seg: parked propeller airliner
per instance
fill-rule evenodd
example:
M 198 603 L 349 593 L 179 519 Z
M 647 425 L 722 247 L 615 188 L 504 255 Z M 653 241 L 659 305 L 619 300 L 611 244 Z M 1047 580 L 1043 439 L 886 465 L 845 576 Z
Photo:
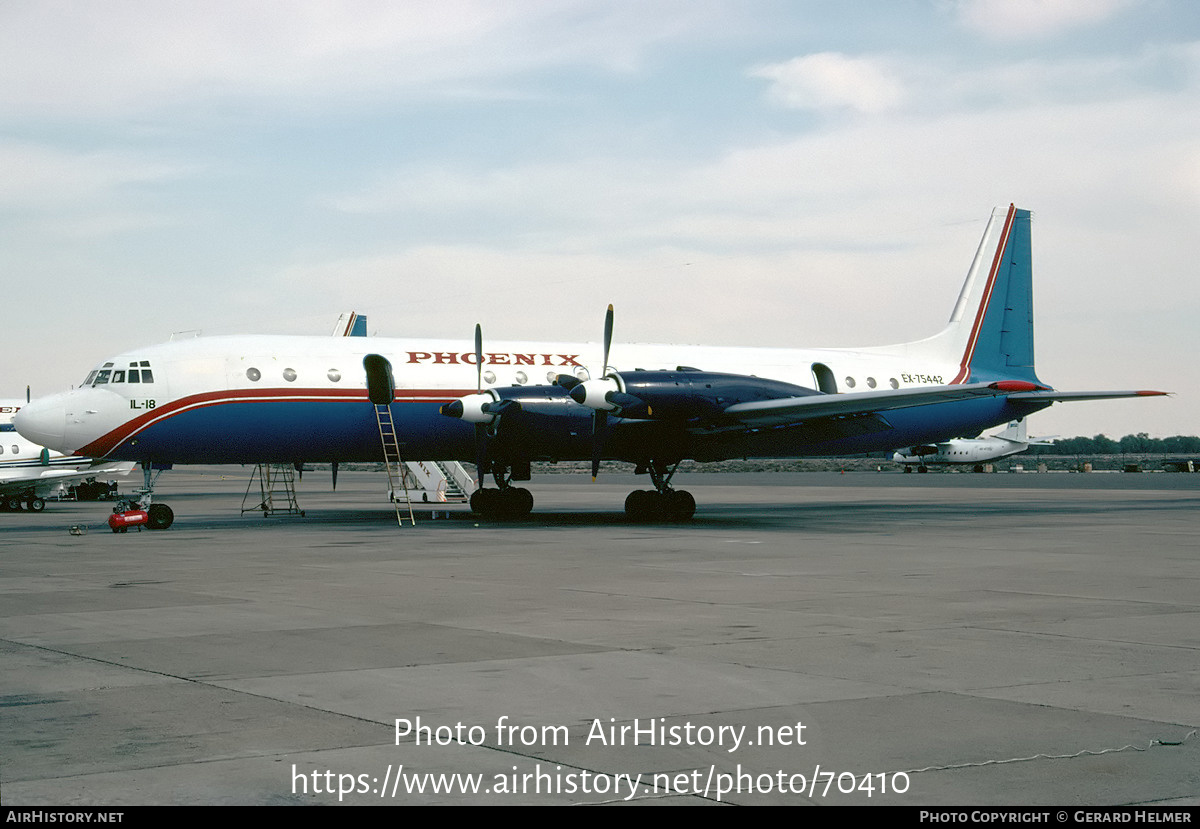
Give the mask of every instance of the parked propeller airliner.
M 601 459 L 628 461 L 650 476 L 654 489 L 631 493 L 625 504 L 630 517 L 690 518 L 696 506 L 691 495 L 669 485 L 678 462 L 750 457 L 834 456 L 933 443 L 1019 419 L 1059 401 L 1158 395 L 1149 391 L 1058 392 L 1039 381 L 1034 366 L 1030 213 L 1011 206 L 992 215 L 946 329 L 929 339 L 895 346 L 852 349 L 729 348 L 635 344 L 612 346 L 611 307 L 602 345 L 542 342 L 482 342 L 477 329 L 475 343 L 427 338 L 414 339 L 247 336 L 200 338 L 135 349 L 102 362 L 77 389 L 34 401 L 17 415 L 17 428 L 30 439 L 59 451 L 142 463 L 148 491 L 154 466 L 196 463 L 289 463 L 381 460 L 382 453 L 375 405 L 389 407 L 405 457 L 475 461 L 481 478 L 470 505 L 485 515 L 525 514 L 532 508 L 532 494 L 512 482 L 528 480 L 531 460 L 591 460 L 594 476 Z M 147 504 L 151 526 L 170 525 L 170 507 Z M 481 488 L 489 471 L 497 488 Z

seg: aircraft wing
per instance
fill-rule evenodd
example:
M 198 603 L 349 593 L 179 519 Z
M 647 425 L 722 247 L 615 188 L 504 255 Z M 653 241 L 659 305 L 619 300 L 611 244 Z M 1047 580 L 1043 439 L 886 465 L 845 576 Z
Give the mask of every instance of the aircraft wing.
M 875 414 L 887 410 L 984 397 L 1008 396 L 1013 400 L 1040 388 L 1034 384 L 1022 381 L 1000 381 L 1002 382 L 933 386 L 901 390 L 885 390 L 848 394 L 817 395 L 767 400 L 735 404 L 725 409 L 723 413 L 748 426 L 758 427 L 791 425 L 816 418 Z
M 80 469 L 61 469 L 41 467 L 30 467 L 9 469 L 0 471 L 0 493 L 17 492 L 47 485 L 107 476 L 122 476 L 129 473 L 136 465 L 132 462 L 106 464 Z

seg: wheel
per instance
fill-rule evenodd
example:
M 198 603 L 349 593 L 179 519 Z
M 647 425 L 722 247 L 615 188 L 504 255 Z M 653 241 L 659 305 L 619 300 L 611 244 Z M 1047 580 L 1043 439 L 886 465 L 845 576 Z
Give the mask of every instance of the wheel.
M 532 510 L 534 503 L 533 495 L 528 489 L 520 487 L 509 488 L 505 493 L 506 507 L 505 514 L 515 517 L 523 517 L 529 515 Z
M 498 492 L 497 490 L 485 488 L 481 488 L 473 492 L 468 501 L 472 512 L 488 518 L 494 510 L 493 505 L 495 501 L 494 497 Z
M 693 517 L 696 509 L 696 503 L 694 498 L 688 491 L 678 490 L 673 490 L 666 493 L 664 499 L 664 504 L 667 517 L 671 520 L 680 521 L 688 521 Z
M 26 503 L 27 509 L 33 512 L 40 512 L 44 510 L 46 505 L 44 499 L 35 496 L 29 499 Z
M 903 472 L 906 474 L 911 474 L 912 472 L 912 467 L 908 466 L 903 467 Z
M 15 511 L 21 511 L 21 502 L 20 497 L 12 496 L 5 499 L 6 510 Z
M 148 515 L 147 525 L 150 529 L 159 530 L 163 530 L 168 528 L 172 525 L 174 518 L 174 514 L 170 507 L 164 504 L 151 504 L 147 511 Z
M 635 521 L 649 521 L 658 517 L 661 510 L 661 495 L 655 490 L 638 490 L 630 493 L 627 497 L 625 503 L 625 509 L 628 519 Z
M 918 473 L 927 473 L 928 471 L 928 467 L 922 466 L 917 469 Z

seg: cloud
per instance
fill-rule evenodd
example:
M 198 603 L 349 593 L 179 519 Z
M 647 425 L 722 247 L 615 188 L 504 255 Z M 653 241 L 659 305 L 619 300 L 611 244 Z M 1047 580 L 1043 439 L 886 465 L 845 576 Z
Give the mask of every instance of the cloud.
M 598 3 L 587 0 L 509 0 L 501 4 L 484 0 L 288 0 L 216 0 L 165 4 L 154 0 L 77 3 L 3 3 L 0 7 L 0 106 L 8 116 L 23 114 L 67 118 L 163 110 L 178 112 L 212 103 L 267 102 L 279 107 L 368 101 L 405 96 L 416 98 L 509 97 L 522 74 L 549 67 L 590 66 L 609 72 L 627 72 L 637 66 L 647 46 L 702 30 L 727 11 L 698 9 L 677 0 L 651 6 Z
M 751 71 L 751 76 L 764 78 L 772 82 L 769 92 L 771 99 L 786 107 L 798 109 L 848 109 L 866 113 L 878 113 L 897 108 L 904 100 L 904 89 L 891 72 L 886 61 L 880 58 L 857 58 L 834 52 L 822 52 L 759 67 Z
M 27 212 L 68 209 L 75 210 L 102 202 L 123 187 L 163 181 L 177 177 L 185 171 L 178 166 L 141 157 L 133 153 L 117 151 L 72 151 L 24 142 L 0 142 L 0 206 Z
M 971 30 L 997 40 L 1033 37 L 1050 37 L 1072 29 L 1101 23 L 1137 4 L 1141 0 L 959 0 L 955 6 L 956 15 L 961 25 Z

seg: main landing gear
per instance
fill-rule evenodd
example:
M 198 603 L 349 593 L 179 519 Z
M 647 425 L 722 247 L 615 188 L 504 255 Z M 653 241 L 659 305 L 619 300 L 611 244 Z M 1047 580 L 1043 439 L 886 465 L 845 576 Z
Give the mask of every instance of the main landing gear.
M 669 483 L 679 465 L 678 461 L 667 471 L 667 463 L 652 461 L 647 464 L 638 466 L 634 474 L 649 473 L 655 490 L 638 490 L 630 493 L 625 502 L 625 509 L 628 519 L 635 521 L 689 521 L 696 511 L 696 501 L 689 491 L 672 489 Z
M 472 511 L 486 518 L 518 518 L 526 516 L 531 512 L 534 502 L 532 493 L 526 488 L 513 486 L 512 482 L 516 480 L 509 468 L 497 463 L 492 462 L 491 469 L 497 488 L 479 488 L 470 497 L 470 506 Z M 520 480 L 529 480 L 527 474 Z M 484 473 L 481 472 L 481 484 Z
M 23 504 L 25 509 L 31 512 L 40 512 L 44 510 L 46 504 L 44 499 L 35 495 L 13 495 L 0 500 L 0 510 L 5 511 L 21 511 Z

